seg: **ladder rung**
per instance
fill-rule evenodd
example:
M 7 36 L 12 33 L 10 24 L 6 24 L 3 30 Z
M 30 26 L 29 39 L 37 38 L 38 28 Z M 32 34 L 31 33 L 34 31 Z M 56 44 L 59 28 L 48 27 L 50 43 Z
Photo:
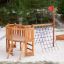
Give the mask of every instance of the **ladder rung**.
M 28 48 L 26 49 L 33 50 L 29 48 Z
M 27 44 L 32 46 L 32 44 L 28 43 Z

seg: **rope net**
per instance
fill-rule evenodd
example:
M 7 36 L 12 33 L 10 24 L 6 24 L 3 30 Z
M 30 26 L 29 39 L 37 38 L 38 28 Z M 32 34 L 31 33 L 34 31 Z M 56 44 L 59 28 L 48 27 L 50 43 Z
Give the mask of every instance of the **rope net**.
M 34 42 L 35 44 L 40 43 L 42 49 L 43 49 L 46 48 L 44 49 L 51 48 L 53 47 L 53 36 L 54 38 L 53 31 L 53 26 L 43 26 L 45 27 L 41 26 L 43 27 L 36 27 L 34 31 Z

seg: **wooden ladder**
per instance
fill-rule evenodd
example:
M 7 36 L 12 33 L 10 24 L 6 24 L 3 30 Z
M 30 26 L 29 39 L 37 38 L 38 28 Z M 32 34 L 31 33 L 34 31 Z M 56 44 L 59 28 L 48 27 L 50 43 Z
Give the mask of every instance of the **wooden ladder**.
M 29 27 L 31 28 L 26 28 L 25 35 L 25 56 L 30 56 L 34 55 L 34 31 L 33 27 Z

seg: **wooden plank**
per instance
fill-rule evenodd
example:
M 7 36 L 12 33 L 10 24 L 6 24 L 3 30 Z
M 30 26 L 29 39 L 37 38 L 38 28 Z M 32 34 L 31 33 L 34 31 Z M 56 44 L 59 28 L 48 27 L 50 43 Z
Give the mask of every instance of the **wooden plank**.
M 64 40 L 64 34 L 62 35 L 58 35 L 56 36 L 56 40 Z
M 41 26 L 52 26 L 53 24 L 54 23 L 50 23 L 46 24 L 35 24 L 31 25 L 34 27 Z

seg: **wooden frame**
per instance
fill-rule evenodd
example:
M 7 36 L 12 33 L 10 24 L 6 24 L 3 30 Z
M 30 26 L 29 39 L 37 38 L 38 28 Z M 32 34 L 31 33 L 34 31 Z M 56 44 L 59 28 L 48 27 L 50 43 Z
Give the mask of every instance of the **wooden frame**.
M 54 37 L 55 34 L 54 33 L 55 23 L 53 19 L 53 23 L 43 24 L 34 24 L 31 26 L 35 27 L 39 26 L 40 27 L 48 26 L 52 26 L 53 28 L 53 48 L 54 46 L 55 35 Z
M 29 56 L 34 55 L 34 31 L 33 27 L 26 25 L 27 26 L 16 24 L 8 24 L 6 27 L 6 50 L 8 53 L 8 58 L 10 53 L 11 55 L 13 52 L 13 47 L 14 49 L 13 44 L 13 42 L 17 43 L 15 42 L 20 42 L 20 49 L 21 51 L 21 47 L 24 53 L 22 53 L 26 56 L 31 55 Z M 32 46 L 32 49 L 31 49 L 27 47 L 28 45 Z M 27 52 L 27 49 L 31 50 L 31 52 Z M 24 42 L 22 46 L 21 42 Z M 31 44 L 27 42 L 33 42 Z M 32 37 L 29 37 L 29 33 L 31 36 Z M 11 40 L 11 45 L 10 43 Z M 19 38 L 19 39 L 18 40 L 18 38 Z M 23 50 L 23 48 L 24 48 L 24 49 Z
M 14 25 L 9 25 L 11 26 L 7 25 L 6 30 L 6 51 L 8 52 L 8 56 L 9 58 L 9 54 L 13 54 L 13 42 L 16 42 L 14 43 L 19 42 L 20 42 L 20 51 L 21 49 L 21 43 L 24 42 L 24 29 L 22 28 L 21 27 L 22 26 L 18 27 L 20 26 Z

